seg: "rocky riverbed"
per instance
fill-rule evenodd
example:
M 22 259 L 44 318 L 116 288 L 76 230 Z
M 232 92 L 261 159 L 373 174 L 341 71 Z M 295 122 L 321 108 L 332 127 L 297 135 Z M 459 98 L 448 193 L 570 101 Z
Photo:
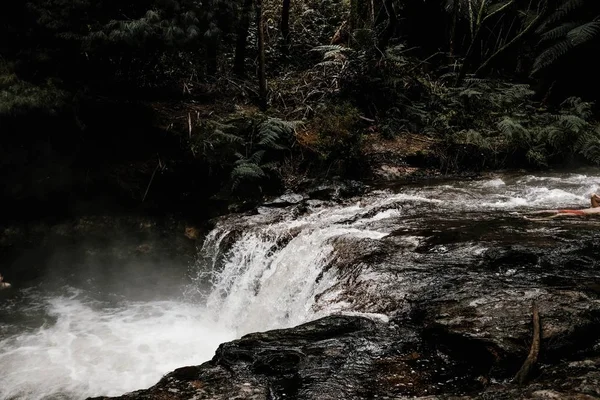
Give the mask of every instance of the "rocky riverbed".
M 211 360 L 199 365 L 180 368 L 164 376 L 155 386 L 116 397 L 99 397 L 95 399 L 413 399 L 600 399 L 600 270 L 599 221 L 592 218 L 542 221 L 526 221 L 521 215 L 534 209 L 568 205 L 584 207 L 596 178 L 587 175 L 570 174 L 543 177 L 521 176 L 371 192 L 358 198 L 336 202 L 291 196 L 246 214 L 223 218 L 206 241 L 198 280 L 208 279 L 207 264 L 216 287 L 205 301 L 231 317 L 239 332 L 254 332 L 220 346 Z M 532 304 L 540 310 L 541 343 L 531 371 L 521 385 L 513 379 L 529 354 L 533 339 Z M 238 277 L 223 284 L 225 275 Z

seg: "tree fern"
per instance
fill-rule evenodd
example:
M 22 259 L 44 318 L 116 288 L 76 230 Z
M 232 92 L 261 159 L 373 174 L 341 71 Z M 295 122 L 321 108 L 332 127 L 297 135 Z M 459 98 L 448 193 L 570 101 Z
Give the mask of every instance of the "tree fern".
M 551 65 L 575 48 L 591 41 L 600 35 L 600 23 L 598 16 L 590 18 L 592 20 L 584 21 L 564 20 L 577 9 L 584 15 L 589 15 L 587 11 L 584 7 L 589 4 L 584 0 L 568 0 L 545 20 L 537 30 L 537 32 L 540 36 L 540 43 L 554 42 L 538 55 L 533 66 L 532 75 L 545 68 Z

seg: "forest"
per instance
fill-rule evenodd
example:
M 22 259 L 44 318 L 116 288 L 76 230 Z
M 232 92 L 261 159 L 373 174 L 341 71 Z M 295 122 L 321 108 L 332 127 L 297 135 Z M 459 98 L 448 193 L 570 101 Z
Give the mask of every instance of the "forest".
M 600 2 L 591 0 L 135 0 L 127 2 L 111 0 L 32 0 L 0 2 L 0 153 L 6 214 L 15 215 L 14 205 L 25 206 L 32 217 L 50 207 L 72 214 L 74 201 L 101 196 L 116 198 L 120 208 L 143 204 L 154 210 L 168 204 L 182 211 L 226 197 L 249 199 L 296 187 L 311 179 L 333 178 L 373 179 L 373 159 L 384 158 L 410 172 L 427 170 L 444 175 L 516 168 L 536 169 L 600 163 L 600 127 L 597 122 L 600 81 L 595 55 L 600 48 Z

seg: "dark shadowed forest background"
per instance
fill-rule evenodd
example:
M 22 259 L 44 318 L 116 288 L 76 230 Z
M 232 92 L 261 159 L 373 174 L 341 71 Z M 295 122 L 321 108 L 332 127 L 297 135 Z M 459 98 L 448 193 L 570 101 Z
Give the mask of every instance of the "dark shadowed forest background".
M 542 168 L 600 162 L 600 130 L 597 123 L 599 90 L 600 2 L 593 0 L 184 0 L 31 0 L 0 2 L 0 172 L 2 176 L 3 218 L 17 218 L 90 212 L 102 198 L 102 209 L 124 210 L 142 205 L 146 210 L 193 212 L 206 216 L 223 198 L 250 200 L 322 178 L 384 179 L 380 167 L 385 164 L 394 177 L 422 173 L 457 174 L 504 168 Z

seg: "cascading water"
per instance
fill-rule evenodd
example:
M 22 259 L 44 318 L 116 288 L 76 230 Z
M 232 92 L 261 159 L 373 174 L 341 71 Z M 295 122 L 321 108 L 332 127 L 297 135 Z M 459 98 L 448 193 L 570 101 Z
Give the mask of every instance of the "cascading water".
M 329 239 L 345 235 L 378 239 L 386 235 L 379 231 L 325 223 L 311 223 L 307 221 L 288 221 L 270 225 L 266 229 L 261 226 L 246 232 L 236 241 L 228 252 L 229 256 L 224 262 L 222 267 L 213 266 L 215 272 L 213 289 L 206 301 L 206 306 L 212 315 L 218 316 L 218 322 L 226 325 L 240 334 L 261 330 L 294 326 L 315 317 L 312 308 L 315 296 L 331 286 L 334 282 L 335 276 L 329 273 L 318 279 L 333 254 L 333 246 L 329 243 Z M 199 275 L 204 275 L 205 271 L 203 266 Z M 319 217 L 312 214 L 311 218 Z
M 166 298 L 135 300 L 124 297 L 98 296 L 98 291 L 67 286 L 46 290 L 43 282 L 0 300 L 0 399 L 79 399 L 88 396 L 115 395 L 152 385 L 165 373 L 181 366 L 201 363 L 211 358 L 218 344 L 249 332 L 293 326 L 332 312 L 380 313 L 385 307 L 386 281 L 407 279 L 407 288 L 415 289 L 421 282 L 411 282 L 397 270 L 391 272 L 362 270 L 360 265 L 333 266 L 344 252 L 366 252 L 368 245 L 391 236 L 402 242 L 406 267 L 421 268 L 424 263 L 446 264 L 480 254 L 485 244 L 467 242 L 459 247 L 436 245 L 425 251 L 418 249 L 427 238 L 426 230 L 452 229 L 452 225 L 445 226 L 441 222 L 482 220 L 487 228 L 494 221 L 516 211 L 546 208 L 586 207 L 591 193 L 597 189 L 600 177 L 587 174 L 556 174 L 548 176 L 504 176 L 487 180 L 374 191 L 367 195 L 340 203 L 313 201 L 281 209 L 261 208 L 255 215 L 224 218 L 208 236 L 191 273 L 191 280 L 182 278 L 176 293 Z M 511 229 L 510 220 L 500 228 Z M 358 293 L 368 294 L 359 298 Z

